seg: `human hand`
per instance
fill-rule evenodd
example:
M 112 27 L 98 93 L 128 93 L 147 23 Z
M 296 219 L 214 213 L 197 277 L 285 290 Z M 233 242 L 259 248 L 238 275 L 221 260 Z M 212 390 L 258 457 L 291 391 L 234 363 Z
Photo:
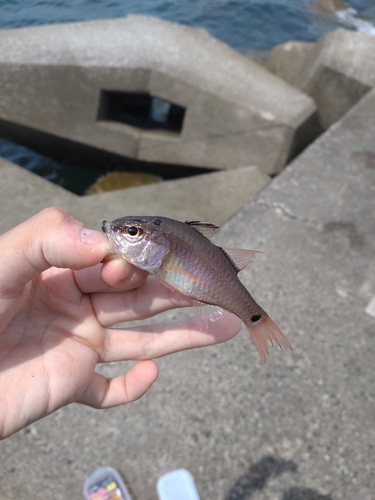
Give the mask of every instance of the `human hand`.
M 168 309 L 191 306 L 190 299 L 168 289 L 156 280 L 120 258 L 100 264 L 109 249 L 106 237 L 101 232 L 89 230 L 64 209 L 48 208 L 0 237 L 0 438 L 4 438 L 33 422 L 72 402 L 79 402 L 97 408 L 106 408 L 134 401 L 143 395 L 157 378 L 158 368 L 153 359 L 181 350 L 223 342 L 237 334 L 241 324 L 239 319 L 230 314 L 217 321 L 201 326 L 193 318 L 178 323 L 142 326 L 128 329 L 107 328 L 116 323 L 148 318 Z M 95 372 L 96 364 L 124 360 L 139 361 L 124 375 L 109 379 Z

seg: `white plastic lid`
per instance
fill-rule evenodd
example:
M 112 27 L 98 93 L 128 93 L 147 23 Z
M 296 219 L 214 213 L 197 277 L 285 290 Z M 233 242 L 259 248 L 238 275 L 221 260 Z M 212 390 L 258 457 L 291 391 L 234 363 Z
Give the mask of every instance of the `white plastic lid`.
M 158 479 L 157 484 L 157 491 L 159 500 L 200 500 L 200 498 L 192 475 L 187 469 L 178 469 L 165 474 Z

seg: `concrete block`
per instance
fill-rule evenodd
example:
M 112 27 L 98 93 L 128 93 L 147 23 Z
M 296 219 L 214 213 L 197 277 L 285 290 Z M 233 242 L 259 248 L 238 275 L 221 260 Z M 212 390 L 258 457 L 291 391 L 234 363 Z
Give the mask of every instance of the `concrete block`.
M 79 207 L 80 215 L 86 223 L 97 227 L 102 218 L 109 220 L 125 215 L 147 215 L 152 214 L 170 217 L 180 220 L 203 220 L 212 222 L 218 225 L 223 224 L 254 196 L 267 185 L 270 180 L 268 176 L 255 167 L 249 166 L 235 169 L 194 176 L 182 179 L 147 185 L 134 188 L 87 196 L 81 198 Z
M 0 203 L 2 215 L 0 222 L 0 234 L 17 225 L 46 207 L 53 206 L 62 206 L 75 213 L 78 208 L 79 197 L 29 171 L 19 166 L 0 157 Z
M 251 49 L 250 49 L 246 51 L 244 55 L 251 60 L 263 66 L 265 66 L 266 61 L 268 56 L 270 52 L 269 50 Z
M 294 81 L 295 85 L 314 98 L 317 105 L 321 124 L 326 129 L 339 119 L 375 85 L 375 37 L 362 33 L 340 29 L 328 34 L 319 41 L 307 57 L 298 77 Z
M 301 70 L 307 56 L 315 46 L 315 44 L 310 42 L 290 41 L 277 46 L 271 50 L 266 60 L 265 65 L 266 68 L 273 73 L 284 80 L 293 85 L 297 76 L 298 76 Z
M 123 189 L 105 193 L 82 196 L 75 195 L 10 162 L 0 158 L 0 204 L 3 216 L 0 221 L 0 234 L 46 207 L 56 205 L 64 207 L 91 227 L 101 229 L 102 218 L 113 219 L 123 215 L 140 214 L 146 215 L 153 214 L 175 218 L 181 220 L 207 220 L 219 225 L 224 223 L 268 183 L 271 178 L 253 166 L 241 167 L 236 169 L 217 172 L 133 188 Z
M 238 134 L 229 134 L 225 141 L 221 135 L 213 135 L 204 139 L 192 139 L 188 141 L 181 141 L 156 134 L 150 134 L 146 137 L 142 136 L 140 143 L 139 158 L 150 161 L 165 161 L 172 164 L 180 163 L 187 165 L 191 164 L 202 165 L 217 169 L 232 169 L 234 159 L 240 165 L 252 162 L 266 173 L 270 174 L 275 173 L 275 169 L 265 169 L 265 163 L 278 165 L 278 171 L 286 163 L 293 141 L 293 133 L 290 129 L 269 125 L 264 128 Z M 247 149 L 241 147 L 246 141 Z
M 280 171 L 289 157 L 299 133 L 317 109 L 310 97 L 282 81 L 260 66 L 203 31 L 145 16 L 129 16 L 119 19 L 6 30 L 0 31 L 0 123 L 13 123 L 13 140 L 18 140 L 16 125 L 33 129 L 135 159 L 216 168 L 233 168 L 246 164 L 255 164 L 266 173 L 272 174 Z M 149 107 L 156 97 L 179 110 L 181 122 L 174 131 L 158 123 L 157 133 L 152 129 L 156 124 Z M 222 149 L 237 148 L 226 156 L 225 167 L 212 153 L 212 141 L 220 142 Z M 147 111 L 146 126 L 134 124 Z M 196 136 L 199 131 L 199 155 L 195 154 Z M 134 101 L 144 99 L 134 112 Z M 260 139 L 266 129 L 267 141 Z M 274 154 L 266 153 L 271 145 Z
M 262 449 L 258 456 L 263 457 L 270 452 L 298 464 L 299 474 L 274 480 L 264 488 L 259 498 L 340 499 L 372 499 L 375 484 L 372 468 L 365 466 L 373 461 L 375 435 L 373 424 L 375 393 L 374 359 L 375 355 L 375 319 L 364 312 L 375 291 L 374 257 L 375 253 L 375 170 L 371 158 L 375 158 L 375 90 L 372 90 L 333 127 L 323 135 L 282 172 L 272 183 L 225 225 L 219 233 L 219 244 L 231 246 L 236 245 L 264 250 L 265 254 L 240 275 L 248 287 L 256 291 L 256 295 L 271 315 L 291 338 L 293 353 L 282 352 L 280 356 L 273 350 L 266 373 L 262 375 L 249 362 L 249 353 L 243 354 L 243 372 L 240 359 L 233 351 L 235 372 L 240 379 L 247 379 L 239 396 L 242 417 L 247 426 L 244 448 L 255 453 L 257 441 Z M 232 425 L 225 421 L 238 440 L 240 426 L 231 401 Z M 239 338 L 238 354 L 245 346 L 246 338 Z M 220 498 L 237 498 L 227 493 Z M 247 409 L 242 405 L 248 396 Z M 266 408 L 261 401 L 269 400 Z

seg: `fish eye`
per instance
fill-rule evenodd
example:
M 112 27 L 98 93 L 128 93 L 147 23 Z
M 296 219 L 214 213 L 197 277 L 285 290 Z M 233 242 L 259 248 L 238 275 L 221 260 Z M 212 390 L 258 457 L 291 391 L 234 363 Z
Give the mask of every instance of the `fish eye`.
M 132 237 L 138 237 L 142 235 L 143 233 L 143 229 L 139 227 L 135 226 L 127 226 L 123 229 L 123 233 Z

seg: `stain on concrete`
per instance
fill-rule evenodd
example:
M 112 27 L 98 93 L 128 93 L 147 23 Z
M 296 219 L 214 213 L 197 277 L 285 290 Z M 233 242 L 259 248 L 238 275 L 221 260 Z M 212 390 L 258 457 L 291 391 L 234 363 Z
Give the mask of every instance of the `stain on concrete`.
M 269 479 L 276 477 L 286 472 L 297 472 L 297 466 L 293 461 L 289 461 L 271 456 L 266 456 L 251 467 L 248 472 L 238 478 L 238 479 L 223 500 L 246 500 L 250 498 L 255 491 L 264 489 Z M 331 496 L 323 495 L 313 489 L 307 488 L 293 487 L 283 492 L 282 500 L 332 500 Z
M 370 151 L 356 151 L 351 154 L 351 159 L 361 164 L 366 168 L 371 169 L 375 169 L 375 153 Z
M 345 221 L 330 221 L 324 225 L 323 233 L 333 233 L 338 232 L 340 233 L 349 239 L 350 248 L 357 251 L 361 250 L 365 244 L 365 238 L 363 234 L 359 232 L 356 226 L 353 222 Z

